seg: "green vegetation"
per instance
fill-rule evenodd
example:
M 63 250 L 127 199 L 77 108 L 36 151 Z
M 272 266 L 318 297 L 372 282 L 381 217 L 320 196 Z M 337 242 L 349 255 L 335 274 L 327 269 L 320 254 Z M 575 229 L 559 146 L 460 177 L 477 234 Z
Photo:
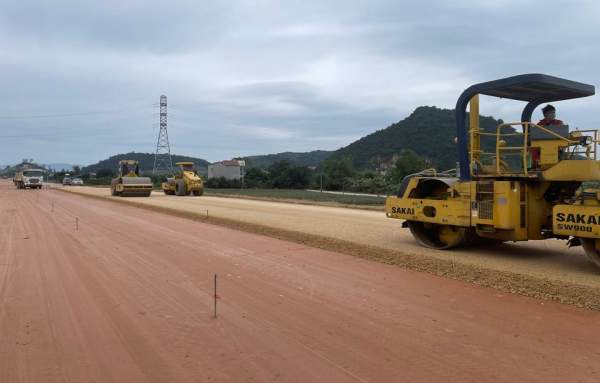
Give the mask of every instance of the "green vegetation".
M 410 149 L 403 149 L 400 153 L 389 172 L 387 173 L 389 182 L 395 185 L 399 185 L 403 178 L 407 175 L 416 173 L 425 169 L 428 165 L 426 161 Z
M 395 159 L 389 171 L 384 174 L 365 170 L 358 171 L 352 166 L 352 162 L 348 159 L 337 160 L 333 159 L 326 160 L 322 167 L 316 170 L 303 166 L 293 165 L 286 161 L 275 162 L 266 170 L 251 168 L 246 172 L 244 180 L 228 180 L 224 178 L 213 178 L 206 181 L 206 187 L 214 189 L 244 189 L 248 190 L 269 189 L 322 189 L 328 191 L 343 191 L 374 194 L 392 194 L 397 190 L 404 176 L 423 170 L 426 166 L 426 161 L 410 150 L 403 150 Z
M 274 154 L 250 156 L 237 158 L 246 161 L 246 168 L 249 169 L 254 168 L 267 169 L 272 165 L 277 162 L 285 161 L 297 166 L 316 167 L 320 165 L 323 161 L 329 157 L 332 153 L 331 151 L 315 150 L 316 151 L 298 153 L 292 152 L 286 152 Z
M 323 166 L 323 170 L 320 175 L 323 176 L 323 186 L 328 190 L 342 190 L 347 189 L 349 185 L 356 173 L 353 167 L 351 158 L 342 158 L 338 160 L 332 159 L 325 162 Z
M 232 196 L 257 198 L 266 199 L 297 200 L 309 202 L 334 203 L 349 205 L 362 205 L 379 206 L 383 205 L 385 201 L 385 197 L 369 196 L 361 196 L 346 194 L 335 194 L 325 192 L 321 193 L 317 191 L 270 189 L 207 189 L 205 194 L 217 196 L 223 195 Z
M 378 172 L 370 170 L 356 170 L 353 166 L 352 161 L 348 158 L 335 159 L 331 158 L 325 161 L 321 172 L 318 174 L 319 182 L 322 175 L 323 181 L 323 187 L 327 190 L 342 190 L 354 192 L 377 194 L 392 194 L 397 191 L 402 180 L 406 176 L 420 171 L 430 166 L 426 160 L 409 149 L 403 149 L 389 161 L 392 162 L 385 168 Z
M 436 108 L 436 107 L 423 106 L 417 108 L 412 114 L 403 120 L 388 127 L 368 135 L 333 153 L 329 158 L 337 160 L 350 158 L 355 169 L 380 169 L 389 164 L 391 160 L 403 150 L 410 149 L 433 166 L 440 170 L 444 170 L 455 167 L 457 159 L 457 150 L 454 140 L 456 133 L 454 110 Z M 485 131 L 494 131 L 500 122 L 491 117 L 480 116 L 480 126 Z
M 313 171 L 309 167 L 291 164 L 289 161 L 279 161 L 270 165 L 267 171 L 257 168 L 250 168 L 246 173 L 242 184 L 242 180 L 228 180 L 224 178 L 212 178 L 206 181 L 206 186 L 210 188 L 254 188 L 301 189 L 305 189 L 309 187 L 311 183 L 313 175 Z

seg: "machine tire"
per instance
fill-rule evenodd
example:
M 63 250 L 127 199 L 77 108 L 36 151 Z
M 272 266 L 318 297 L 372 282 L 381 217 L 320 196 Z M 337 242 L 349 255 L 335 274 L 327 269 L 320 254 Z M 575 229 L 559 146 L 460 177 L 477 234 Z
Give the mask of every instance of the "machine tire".
M 177 196 L 184 196 L 188 194 L 188 192 L 186 189 L 186 185 L 184 180 L 182 179 L 177 179 L 175 185 L 176 185 L 175 189 L 176 191 L 175 192 Z
M 590 261 L 598 268 L 600 268 L 600 251 L 596 247 L 595 241 L 597 241 L 596 239 L 586 238 L 580 238 L 581 244 L 584 249 L 585 253 Z
M 196 189 L 192 191 L 192 194 L 195 196 L 199 196 L 203 195 L 204 190 L 203 189 L 203 188 L 199 189 Z
M 420 245 L 424 247 L 441 250 L 454 248 L 472 243 L 473 239 L 473 232 L 471 228 L 448 225 L 428 224 L 423 222 L 413 221 L 408 221 L 408 226 L 413 236 Z
M 417 175 L 410 175 L 403 178 L 399 187 L 399 189 L 397 193 L 397 197 L 402 198 L 409 184 L 411 179 L 415 177 Z
M 174 195 L 175 193 L 171 190 L 163 189 L 165 195 Z

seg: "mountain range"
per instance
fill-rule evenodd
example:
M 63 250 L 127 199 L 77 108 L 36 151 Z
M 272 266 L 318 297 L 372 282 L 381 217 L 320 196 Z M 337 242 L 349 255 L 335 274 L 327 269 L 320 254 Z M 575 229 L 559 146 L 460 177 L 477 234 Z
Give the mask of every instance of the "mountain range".
M 247 156 L 237 158 L 245 161 L 248 168 L 255 167 L 265 169 L 275 162 L 284 160 L 296 165 L 317 167 L 328 159 L 350 159 L 357 170 L 375 169 L 383 162 L 387 162 L 403 150 L 410 149 L 439 169 L 447 169 L 455 166 L 457 159 L 457 150 L 454 141 L 456 133 L 454 110 L 437 108 L 433 106 L 422 106 L 415 109 L 408 117 L 385 128 L 372 133 L 335 151 L 286 152 L 274 154 Z M 82 172 L 96 172 L 101 169 L 116 169 L 120 159 L 137 159 L 143 172 L 152 170 L 154 162 L 154 154 L 131 152 L 110 157 L 95 164 L 83 167 Z M 200 158 L 176 155 L 172 155 L 173 163 L 180 161 L 194 161 L 202 174 L 206 173 L 209 162 Z M 480 128 L 485 131 L 495 131 L 496 126 L 502 121 L 486 116 L 480 116 Z

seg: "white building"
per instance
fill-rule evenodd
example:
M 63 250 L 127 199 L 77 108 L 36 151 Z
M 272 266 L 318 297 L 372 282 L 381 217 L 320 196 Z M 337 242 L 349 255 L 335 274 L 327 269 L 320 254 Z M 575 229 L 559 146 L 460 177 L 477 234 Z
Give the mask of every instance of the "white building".
M 245 161 L 237 160 L 225 160 L 208 165 L 208 178 L 218 178 L 223 177 L 229 180 L 241 179 L 244 177 L 245 169 Z

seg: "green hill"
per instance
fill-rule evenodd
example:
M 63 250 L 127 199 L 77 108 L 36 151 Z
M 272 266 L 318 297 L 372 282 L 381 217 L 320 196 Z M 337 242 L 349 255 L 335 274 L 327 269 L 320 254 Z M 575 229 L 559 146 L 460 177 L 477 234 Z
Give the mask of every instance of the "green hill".
M 140 170 L 143 172 L 149 172 L 153 170 L 155 154 L 151 153 L 140 153 L 133 152 L 129 153 L 115 155 L 99 162 L 82 168 L 82 174 L 97 172 L 102 169 L 116 170 L 118 167 L 118 163 L 120 160 L 131 159 L 139 161 L 140 165 Z M 172 155 L 173 166 L 176 162 L 187 161 L 194 162 L 201 173 L 206 173 L 209 162 L 203 159 L 186 156 L 176 155 Z
M 334 152 L 329 158 L 333 159 L 350 158 L 357 169 L 363 169 L 374 168 L 378 162 L 387 160 L 404 149 L 410 149 L 431 162 L 436 167 L 440 169 L 447 169 L 455 166 L 457 159 L 457 148 L 454 140 L 456 133 L 454 110 L 442 109 L 436 107 L 422 106 L 414 110 L 412 114 L 400 121 L 386 128 L 368 135 Z M 480 125 L 483 130 L 495 132 L 496 126 L 501 122 L 491 117 L 480 116 Z
M 274 163 L 280 161 L 287 161 L 295 165 L 303 166 L 316 167 L 318 166 L 334 152 L 330 151 L 316 150 L 309 152 L 286 152 L 274 154 L 240 157 L 239 159 L 246 161 L 246 166 L 249 168 L 258 168 L 265 169 Z

